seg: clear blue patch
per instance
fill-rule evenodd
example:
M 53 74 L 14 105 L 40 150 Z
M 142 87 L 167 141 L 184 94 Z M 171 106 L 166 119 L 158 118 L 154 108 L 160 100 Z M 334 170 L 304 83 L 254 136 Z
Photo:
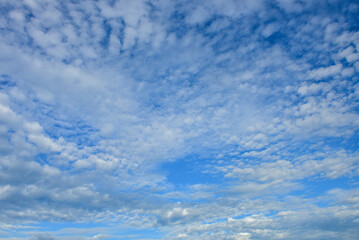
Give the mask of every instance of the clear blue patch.
M 15 82 L 9 75 L 5 74 L 1 74 L 0 77 L 0 89 L 4 89 L 9 87 L 13 87 L 17 85 L 16 84 Z
M 166 174 L 167 181 L 179 187 L 180 186 L 199 184 L 223 184 L 224 180 L 222 176 L 211 173 L 205 173 L 206 167 L 205 169 L 206 164 L 210 164 L 210 159 L 203 159 L 196 155 L 191 155 L 184 158 L 171 162 L 164 163 L 160 168 L 160 170 L 165 172 Z
M 16 231 L 10 230 L 5 234 L 10 234 L 14 237 L 29 237 L 33 235 L 46 236 L 62 237 L 68 236 L 72 236 L 93 237 L 100 234 L 104 235 L 113 236 L 111 237 L 106 237 L 106 239 L 142 239 L 146 238 L 155 239 L 162 239 L 164 233 L 152 228 L 148 229 L 141 229 L 121 226 L 120 224 L 114 223 L 110 224 L 98 223 L 66 223 L 62 223 L 40 222 L 41 223 L 26 225 L 31 227 L 29 228 L 25 228 L 20 231 Z M 68 233 L 55 234 L 57 231 L 68 232 Z M 52 232 L 52 235 L 47 234 Z M 35 235 L 34 232 L 38 232 Z

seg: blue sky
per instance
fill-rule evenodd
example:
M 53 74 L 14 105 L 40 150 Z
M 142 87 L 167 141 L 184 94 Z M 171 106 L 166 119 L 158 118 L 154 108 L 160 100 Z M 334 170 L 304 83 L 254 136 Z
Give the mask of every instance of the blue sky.
M 2 0 L 0 7 L 0 239 L 58 240 L 123 239 L 203 240 L 298 239 L 356 239 L 359 235 L 359 81 L 359 5 L 357 1 L 340 0 L 224 0 L 192 1 L 140 0 L 106 1 Z

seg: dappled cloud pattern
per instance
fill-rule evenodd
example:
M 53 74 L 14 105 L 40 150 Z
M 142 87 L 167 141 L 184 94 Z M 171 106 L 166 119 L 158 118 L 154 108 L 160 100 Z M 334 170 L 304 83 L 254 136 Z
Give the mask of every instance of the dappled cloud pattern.
M 357 1 L 343 0 L 240 0 L 179 1 L 149 0 L 96 1 L 2 0 L 0 7 L 0 239 L 19 239 L 69 239 L 165 239 L 237 240 L 254 239 L 357 239 L 359 235 L 359 104 L 359 5 Z

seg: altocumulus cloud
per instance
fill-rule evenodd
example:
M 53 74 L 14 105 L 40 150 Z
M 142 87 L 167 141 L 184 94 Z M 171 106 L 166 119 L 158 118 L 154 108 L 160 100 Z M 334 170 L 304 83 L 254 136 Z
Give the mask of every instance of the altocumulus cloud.
M 0 7 L 0 239 L 209 239 L 237 240 L 252 239 L 355 239 L 359 236 L 358 140 L 359 120 L 358 110 L 359 90 L 359 4 L 355 1 L 264 0 L 186 1 L 144 0 L 126 1 L 71 1 L 3 0 Z

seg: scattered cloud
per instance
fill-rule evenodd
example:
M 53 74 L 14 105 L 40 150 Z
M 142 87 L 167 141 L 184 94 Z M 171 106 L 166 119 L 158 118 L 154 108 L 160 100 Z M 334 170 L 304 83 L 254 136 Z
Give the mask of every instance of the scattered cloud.
M 195 239 L 354 239 L 359 233 L 358 162 L 359 39 L 357 10 L 359 5 L 351 1 L 261 0 L 249 1 L 133 1 L 6 1 L 0 3 L 0 232 L 1 239 Z

